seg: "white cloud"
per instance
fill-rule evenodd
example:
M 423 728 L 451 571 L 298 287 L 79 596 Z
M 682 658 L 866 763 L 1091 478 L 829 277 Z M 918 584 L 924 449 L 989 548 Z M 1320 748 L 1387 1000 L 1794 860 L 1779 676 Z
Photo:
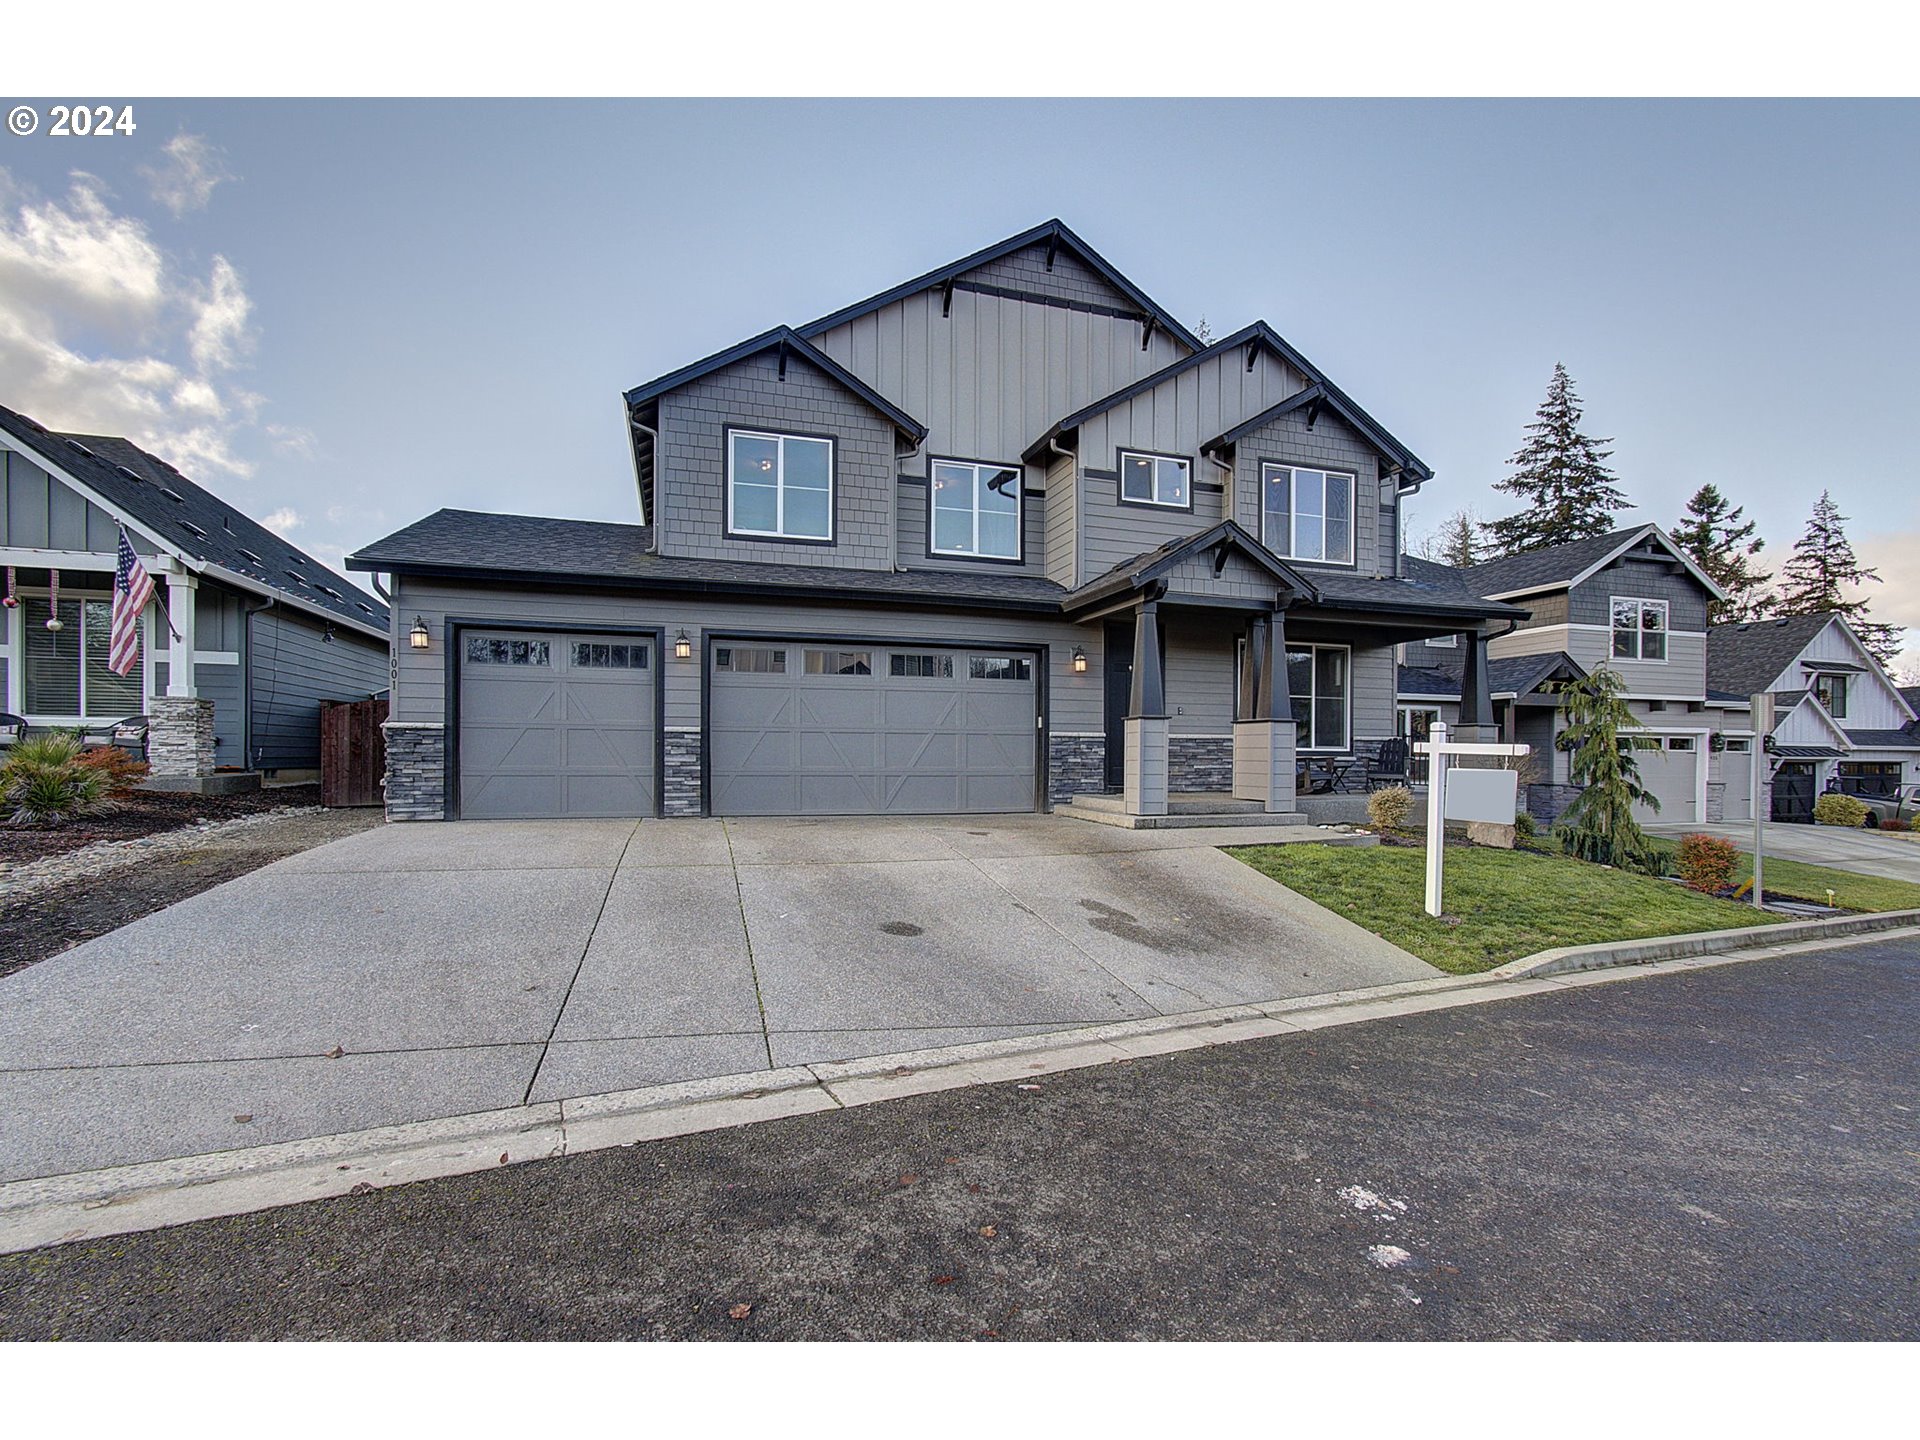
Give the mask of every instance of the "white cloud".
M 252 306 L 240 273 L 225 256 L 215 255 L 203 275 L 190 272 L 158 244 L 141 218 L 116 211 L 101 180 L 76 171 L 64 197 L 47 198 L 17 184 L 0 169 L 0 400 L 55 429 L 124 435 L 195 475 L 251 476 L 255 467 L 237 451 L 237 443 L 265 402 L 232 379 L 253 347 Z
M 260 523 L 284 539 L 289 537 L 290 532 L 304 523 L 304 517 L 290 507 L 283 507 L 262 518 Z
M 223 153 L 203 137 L 183 133 L 177 135 L 164 147 L 160 161 L 140 167 L 139 173 L 147 181 L 152 195 L 177 217 L 205 208 L 218 184 L 234 178 L 225 166 Z

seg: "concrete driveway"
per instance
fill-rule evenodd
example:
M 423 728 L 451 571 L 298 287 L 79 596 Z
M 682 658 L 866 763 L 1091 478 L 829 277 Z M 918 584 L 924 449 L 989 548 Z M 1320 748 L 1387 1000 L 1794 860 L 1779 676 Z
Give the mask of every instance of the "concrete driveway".
M 958 819 L 466 823 L 384 827 L 281 861 L 0 981 L 0 1180 L 90 1169 L 710 1076 L 1027 1034 L 1433 976 L 1430 967 L 1220 853 L 1217 844 L 1322 837 L 1315 831 L 1124 831 L 1060 817 Z
M 1771 822 L 1763 824 L 1765 855 L 1831 867 L 1876 877 L 1920 883 L 1920 843 L 1897 835 L 1859 829 Z M 1675 838 L 1687 833 L 1705 832 L 1733 841 L 1744 853 L 1753 853 L 1753 828 L 1750 824 L 1660 825 L 1646 827 L 1650 833 Z

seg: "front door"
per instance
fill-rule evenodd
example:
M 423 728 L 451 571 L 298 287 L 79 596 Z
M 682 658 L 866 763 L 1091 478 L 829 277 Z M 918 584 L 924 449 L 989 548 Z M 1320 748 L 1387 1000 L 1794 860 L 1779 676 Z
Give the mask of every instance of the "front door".
M 1124 722 L 1130 703 L 1134 624 L 1129 620 L 1107 621 L 1104 640 L 1105 712 L 1105 786 L 1109 792 L 1120 792 L 1124 785 Z

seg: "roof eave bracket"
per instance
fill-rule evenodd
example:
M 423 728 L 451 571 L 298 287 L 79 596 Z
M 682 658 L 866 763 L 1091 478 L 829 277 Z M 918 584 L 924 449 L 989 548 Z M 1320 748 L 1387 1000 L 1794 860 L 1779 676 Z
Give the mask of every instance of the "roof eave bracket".
M 1158 323 L 1158 316 L 1148 315 L 1144 317 L 1142 336 L 1142 352 L 1146 351 L 1150 346 L 1151 341 Z
M 955 279 L 949 278 L 942 286 L 942 318 L 950 318 L 955 286 Z

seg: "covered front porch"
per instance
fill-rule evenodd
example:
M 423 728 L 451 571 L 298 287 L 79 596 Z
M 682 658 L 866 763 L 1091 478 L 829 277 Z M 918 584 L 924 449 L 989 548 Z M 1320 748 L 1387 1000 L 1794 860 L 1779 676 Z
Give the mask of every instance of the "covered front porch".
M 1401 579 L 1308 576 L 1274 556 L 1231 521 L 1139 558 L 1074 595 L 1067 613 L 1096 632 L 1105 678 L 1106 732 L 1101 780 L 1056 796 L 1065 815 L 1134 828 L 1325 823 L 1363 819 L 1370 789 L 1410 780 L 1408 747 L 1396 734 L 1396 646 L 1439 635 L 1458 635 L 1466 666 L 1464 725 L 1481 727 L 1485 740 L 1495 738 L 1484 623 L 1490 612 L 1512 609 L 1467 597 L 1438 595 Z

